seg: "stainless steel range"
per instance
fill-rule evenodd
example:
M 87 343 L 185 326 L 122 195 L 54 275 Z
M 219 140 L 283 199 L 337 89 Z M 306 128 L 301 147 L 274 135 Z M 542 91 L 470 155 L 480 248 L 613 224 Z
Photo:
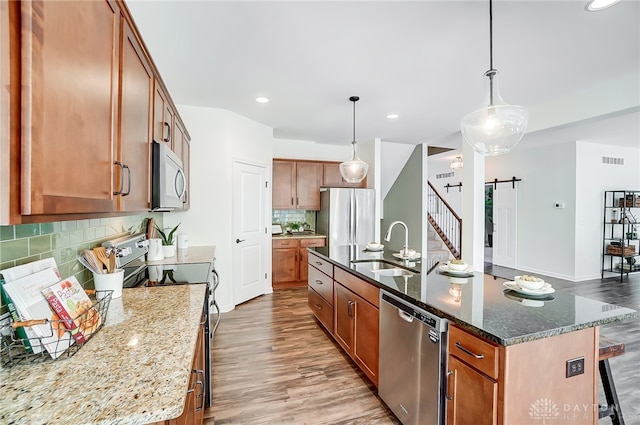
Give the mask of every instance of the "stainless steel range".
M 145 255 L 148 251 L 148 243 L 145 234 L 135 234 L 103 242 L 104 247 L 115 247 L 119 253 L 116 261 L 117 267 L 125 270 L 123 288 L 134 288 L 196 284 L 208 284 L 208 289 L 204 301 L 203 312 L 207 318 L 205 322 L 205 388 L 207 388 L 205 400 L 205 406 L 211 406 L 213 360 L 211 356 L 211 340 L 220 322 L 220 312 L 215 297 L 215 291 L 219 283 L 219 277 L 215 269 L 215 257 L 212 263 L 191 263 L 169 264 L 170 259 L 166 259 L 167 264 L 155 265 L 146 264 Z

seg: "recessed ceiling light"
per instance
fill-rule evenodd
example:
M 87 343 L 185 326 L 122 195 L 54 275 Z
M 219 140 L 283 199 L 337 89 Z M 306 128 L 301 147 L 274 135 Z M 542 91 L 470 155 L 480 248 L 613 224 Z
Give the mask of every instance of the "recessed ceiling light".
M 395 119 L 399 118 L 399 115 L 397 114 L 390 114 L 385 117 L 388 119 Z
M 268 103 L 269 101 L 269 99 L 265 97 L 258 97 L 254 100 L 258 103 Z
M 621 1 L 622 0 L 592 0 L 584 7 L 588 11 L 599 11 L 608 8 Z

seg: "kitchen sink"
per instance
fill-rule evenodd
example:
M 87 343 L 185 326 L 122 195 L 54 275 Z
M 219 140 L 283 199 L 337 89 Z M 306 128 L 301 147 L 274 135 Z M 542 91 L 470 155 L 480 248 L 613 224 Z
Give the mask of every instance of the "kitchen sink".
M 381 276 L 411 276 L 415 274 L 419 274 L 419 271 L 402 266 L 396 263 L 394 263 L 384 260 L 353 260 L 352 262 L 353 264 L 365 266 L 366 265 L 371 265 L 366 270 Z

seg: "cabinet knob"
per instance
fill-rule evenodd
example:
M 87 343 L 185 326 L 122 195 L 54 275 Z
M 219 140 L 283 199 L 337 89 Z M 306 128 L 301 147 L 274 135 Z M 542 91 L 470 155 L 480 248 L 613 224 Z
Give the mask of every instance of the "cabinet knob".
M 315 283 L 319 285 L 321 285 L 324 283 L 320 280 L 315 280 Z

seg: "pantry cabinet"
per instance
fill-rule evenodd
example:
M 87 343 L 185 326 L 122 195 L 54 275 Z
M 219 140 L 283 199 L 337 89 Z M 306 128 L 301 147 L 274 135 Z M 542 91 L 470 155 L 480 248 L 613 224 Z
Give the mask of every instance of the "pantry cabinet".
M 22 95 L 22 128 L 21 213 L 26 215 L 107 212 L 115 211 L 117 207 L 113 189 L 116 171 L 114 160 L 118 123 L 117 107 L 120 40 L 120 10 L 114 2 L 113 1 L 59 2 L 42 1 L 20 2 L 22 18 L 22 87 L 27 88 Z
M 285 239 L 274 239 L 272 243 L 272 283 L 275 284 L 302 282 L 306 284 L 308 273 L 308 252 L 307 247 L 314 247 L 325 246 L 326 238 L 298 238 L 290 237 Z

